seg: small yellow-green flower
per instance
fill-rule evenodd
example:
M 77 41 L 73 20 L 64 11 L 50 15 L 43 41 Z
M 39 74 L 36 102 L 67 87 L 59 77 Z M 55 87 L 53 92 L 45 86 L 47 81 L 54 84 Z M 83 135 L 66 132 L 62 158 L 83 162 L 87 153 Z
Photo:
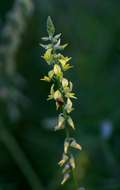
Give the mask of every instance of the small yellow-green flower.
M 52 48 L 48 48 L 50 49 L 47 49 L 43 56 L 42 56 L 47 63 L 50 64 L 53 58 L 52 52 Z
M 67 102 L 65 106 L 65 110 L 66 110 L 68 114 L 73 111 L 72 102 L 69 97 L 68 99 L 67 97 Z
M 54 73 L 57 77 L 62 77 L 63 74 L 60 66 L 56 64 L 55 64 L 53 69 Z
M 62 54 L 59 60 L 59 61 L 61 64 L 63 70 L 66 71 L 71 68 L 73 67 L 68 63 L 69 61 L 70 59 L 71 61 L 71 56 L 70 58 L 68 57 L 64 57 Z
M 44 77 L 39 80 L 42 80 L 48 82 L 52 81 L 51 80 L 48 76 L 44 76 Z
M 54 71 L 52 70 L 48 72 L 48 75 L 50 79 L 52 79 L 54 75 Z

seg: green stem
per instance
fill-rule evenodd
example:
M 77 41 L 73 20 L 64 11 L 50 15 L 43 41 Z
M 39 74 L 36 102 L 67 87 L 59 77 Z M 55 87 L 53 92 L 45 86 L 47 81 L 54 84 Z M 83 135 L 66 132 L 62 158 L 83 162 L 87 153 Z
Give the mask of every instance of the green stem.
M 75 190 L 78 190 L 78 184 L 75 173 L 75 169 L 72 169 L 73 179 L 74 184 L 75 186 Z

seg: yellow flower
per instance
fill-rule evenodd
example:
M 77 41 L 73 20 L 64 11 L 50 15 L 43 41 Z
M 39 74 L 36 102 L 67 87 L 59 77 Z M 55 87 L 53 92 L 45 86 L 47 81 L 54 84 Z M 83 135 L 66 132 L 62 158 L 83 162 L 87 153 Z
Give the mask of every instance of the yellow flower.
M 48 48 L 50 49 L 47 49 L 43 56 L 42 56 L 48 64 L 50 64 L 53 58 L 53 56 L 51 52 L 52 52 L 52 48 Z
M 45 76 L 41 79 L 39 80 L 43 80 L 49 82 L 50 82 L 54 75 L 54 71 L 52 70 L 48 72 L 48 76 Z
M 45 81 L 50 82 L 51 79 L 47 76 L 43 76 L 45 77 L 39 80 L 41 80 Z
M 62 55 L 61 56 L 59 60 L 59 62 L 63 65 L 65 65 L 71 58 L 72 57 L 68 58 L 70 57 L 66 57 Z
M 64 89 L 68 86 L 68 80 L 66 78 L 62 78 L 62 85 Z
M 68 58 L 70 57 L 64 57 L 62 54 L 59 59 L 59 61 L 61 64 L 64 71 L 68 70 L 69 69 L 73 67 L 71 65 L 67 63 L 71 58 L 72 57 Z
M 55 64 L 53 70 L 55 75 L 59 77 L 62 77 L 63 73 L 62 75 L 61 67 L 59 65 Z
M 67 105 L 66 103 L 65 108 L 67 112 L 68 113 L 69 113 L 73 110 L 72 105 L 72 100 L 71 102 L 70 98 L 67 99 Z
M 66 97 L 69 98 L 75 98 L 76 100 L 75 93 L 72 92 L 72 82 L 70 81 L 69 83 L 67 79 L 63 78 L 62 79 L 62 84 L 64 91 Z
M 52 70 L 48 72 L 48 75 L 51 80 L 54 75 L 54 71 Z
M 56 101 L 56 106 L 57 110 L 62 104 L 63 106 L 63 101 L 64 103 L 63 98 L 61 92 L 58 90 L 57 89 L 54 93 L 54 96 L 53 96 Z
M 56 90 L 54 94 L 54 98 L 55 100 L 58 99 L 62 99 L 62 95 L 60 91 L 58 90 Z

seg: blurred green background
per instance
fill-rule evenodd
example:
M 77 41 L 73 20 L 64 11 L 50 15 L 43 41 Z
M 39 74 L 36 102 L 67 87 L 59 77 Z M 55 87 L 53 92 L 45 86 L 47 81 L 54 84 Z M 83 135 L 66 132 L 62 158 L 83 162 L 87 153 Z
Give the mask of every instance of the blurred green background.
M 62 43 L 70 43 L 63 54 L 72 56 L 72 63 L 75 67 L 67 73 L 67 77 L 73 81 L 74 85 L 74 89 L 78 98 L 74 103 L 75 110 L 73 114 L 77 129 L 74 134 L 77 140 L 84 148 L 81 152 L 76 154 L 77 167 L 76 171 L 76 175 L 79 185 L 79 190 L 120 190 L 120 129 L 119 125 L 120 121 L 120 28 L 120 0 L 114 0 L 53 0 L 1 0 L 0 3 L 0 190 L 24 190 L 28 189 L 37 190 L 75 190 L 72 179 L 64 186 L 60 186 L 61 176 L 61 172 L 57 164 L 62 155 L 64 134 L 60 131 L 55 133 L 52 129 L 57 115 L 54 104 L 46 101 L 49 90 L 49 85 L 39 80 L 48 71 L 48 67 L 41 57 L 42 49 L 39 45 L 41 38 L 46 35 L 46 19 L 49 14 L 51 16 L 56 27 L 56 33 L 62 32 Z

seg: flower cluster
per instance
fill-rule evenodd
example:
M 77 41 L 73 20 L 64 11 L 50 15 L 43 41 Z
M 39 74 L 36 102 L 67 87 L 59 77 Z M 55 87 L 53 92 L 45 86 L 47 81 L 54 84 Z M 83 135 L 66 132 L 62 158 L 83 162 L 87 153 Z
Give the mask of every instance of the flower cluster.
M 71 57 L 64 56 L 64 55 L 60 53 L 67 45 L 68 44 L 61 45 L 61 38 L 60 40 L 61 33 L 56 35 L 54 35 L 55 31 L 55 28 L 52 21 L 50 17 L 48 17 L 47 22 L 47 27 L 48 37 L 43 37 L 42 40 L 49 43 L 45 44 L 39 44 L 45 49 L 45 53 L 42 57 L 47 63 L 50 67 L 51 70 L 49 71 L 47 76 L 45 76 L 40 80 L 43 80 L 47 82 L 50 82 L 51 86 L 50 93 L 48 96 L 48 100 L 54 100 L 56 105 L 56 109 L 60 112 L 59 113 L 57 124 L 55 127 L 55 130 L 65 129 L 66 133 L 66 137 L 64 143 L 64 150 L 63 155 L 61 160 L 58 164 L 62 167 L 63 167 L 62 171 L 64 176 L 62 181 L 61 184 L 63 184 L 67 181 L 70 176 L 71 171 L 75 169 L 75 161 L 74 157 L 72 153 L 72 148 L 76 149 L 81 150 L 81 146 L 78 144 L 74 138 L 70 137 L 69 130 L 71 127 L 74 131 L 75 129 L 74 123 L 73 121 L 70 115 L 70 114 L 73 110 L 73 106 L 72 101 L 71 99 L 75 99 L 75 93 L 73 93 L 73 85 L 71 81 L 64 77 L 64 73 L 72 67 L 69 62 L 71 59 Z

